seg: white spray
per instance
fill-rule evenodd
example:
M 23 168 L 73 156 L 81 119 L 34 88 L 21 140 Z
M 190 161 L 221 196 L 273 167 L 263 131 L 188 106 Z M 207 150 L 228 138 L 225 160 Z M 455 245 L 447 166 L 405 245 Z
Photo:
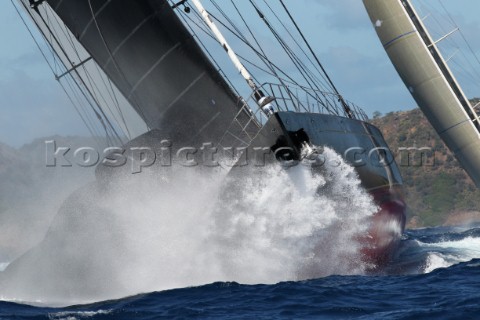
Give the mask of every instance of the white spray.
M 262 175 L 247 175 L 234 181 L 221 170 L 206 173 L 186 168 L 168 176 L 155 175 L 132 177 L 109 186 L 107 192 L 102 185 L 90 185 L 71 196 L 65 203 L 43 243 L 0 273 L 0 297 L 55 304 L 81 303 L 121 297 L 139 293 L 210 283 L 216 281 L 236 281 L 242 283 L 271 283 L 312 278 L 334 274 L 359 274 L 365 269 L 359 254 L 359 246 L 355 239 L 365 234 L 368 228 L 368 219 L 377 210 L 371 198 L 362 188 L 353 168 L 345 164 L 340 156 L 326 147 L 323 155 L 331 161 L 315 174 L 309 166 L 300 165 L 284 170 L 279 165 L 263 168 Z

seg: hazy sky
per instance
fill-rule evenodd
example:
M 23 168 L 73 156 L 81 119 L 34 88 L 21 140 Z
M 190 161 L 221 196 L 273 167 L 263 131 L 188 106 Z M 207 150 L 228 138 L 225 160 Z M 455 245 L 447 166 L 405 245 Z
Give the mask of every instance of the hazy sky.
M 377 110 L 383 113 L 414 108 L 415 103 L 402 83 L 381 46 L 364 8 L 361 0 L 285 0 L 297 18 L 302 17 L 298 21 L 341 93 L 349 100 L 364 108 L 369 114 Z M 0 5 L 0 83 L 0 141 L 16 146 L 26 143 L 37 137 L 56 134 L 89 134 L 82 122 L 51 73 L 9 0 L 1 0 Z M 477 15 L 480 11 L 480 0 L 442 0 L 466 36 L 472 40 L 471 45 L 480 56 L 480 19 Z M 466 89 L 468 97 L 480 96 L 480 92 L 476 92 L 480 85 L 472 86 L 467 82 Z M 420 2 L 431 3 L 438 2 L 438 0 L 424 0 Z

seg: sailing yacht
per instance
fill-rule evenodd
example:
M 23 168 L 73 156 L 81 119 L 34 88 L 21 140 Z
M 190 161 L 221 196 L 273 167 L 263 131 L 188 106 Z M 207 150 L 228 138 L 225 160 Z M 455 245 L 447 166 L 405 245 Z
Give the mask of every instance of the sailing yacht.
M 410 0 L 363 0 L 366 8 L 380 40 L 397 71 L 408 89 L 420 108 L 441 138 L 452 152 L 476 185 L 480 188 L 480 119 L 478 113 L 467 98 L 437 46 L 438 41 L 434 41 Z
M 330 147 L 354 167 L 363 186 L 371 195 L 379 209 L 372 220 L 370 232 L 364 239 L 366 258 L 378 263 L 387 262 L 405 227 L 405 205 L 402 194 L 402 179 L 392 154 L 379 129 L 371 124 L 362 110 L 344 99 L 333 83 L 284 2 L 280 1 L 281 7 L 312 65 L 309 70 L 302 58 L 295 54 L 281 37 L 269 19 L 269 15 L 254 1 L 250 1 L 254 13 L 248 19 L 255 18 L 266 24 L 304 80 L 301 84 L 279 68 L 258 43 L 246 42 L 278 82 L 259 83 L 245 66 L 245 62 L 228 43 L 218 26 L 226 21 L 212 16 L 198 0 L 187 1 L 147 0 L 126 1 L 122 0 L 19 0 L 19 4 L 30 16 L 55 54 L 57 64 L 64 66 L 60 71 L 53 70 L 60 81 L 74 80 L 88 105 L 108 136 L 121 143 L 123 148 L 142 147 L 162 148 L 167 140 L 174 153 L 188 147 L 200 147 L 206 143 L 222 150 L 237 150 L 255 158 L 259 149 L 267 163 L 299 161 L 312 153 L 321 152 L 321 147 Z M 232 84 L 232 80 L 224 76 L 209 51 L 216 49 L 224 50 L 251 90 L 250 96 L 242 97 Z M 100 164 L 97 168 L 97 180 L 107 181 L 120 170 Z M 197 34 L 203 31 L 218 42 L 217 48 L 207 48 Z M 102 88 L 116 98 L 109 103 L 101 94 Z M 194 152 L 190 155 L 201 165 L 203 158 Z M 243 172 L 242 165 L 232 167 L 231 172 Z M 236 30 L 232 22 L 223 29 Z M 154 166 L 154 170 L 169 170 L 161 166 Z M 248 161 L 249 165 L 256 166 L 256 161 Z M 242 33 L 235 32 L 242 41 Z M 319 84 L 319 77 L 327 84 Z

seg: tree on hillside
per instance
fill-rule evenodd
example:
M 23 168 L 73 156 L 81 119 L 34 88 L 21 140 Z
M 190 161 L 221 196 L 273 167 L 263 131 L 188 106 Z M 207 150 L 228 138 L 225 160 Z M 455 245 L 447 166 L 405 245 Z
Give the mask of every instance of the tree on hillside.
M 382 113 L 378 111 L 374 111 L 373 114 L 373 118 L 376 119 L 382 116 Z

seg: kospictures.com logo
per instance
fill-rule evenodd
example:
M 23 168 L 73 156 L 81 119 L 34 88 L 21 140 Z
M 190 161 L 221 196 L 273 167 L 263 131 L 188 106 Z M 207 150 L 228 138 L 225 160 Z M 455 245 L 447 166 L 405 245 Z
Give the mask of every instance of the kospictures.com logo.
M 64 146 L 57 146 L 56 140 L 45 141 L 46 153 L 46 167 L 93 167 L 99 165 L 115 168 L 129 165 L 132 173 L 140 173 L 143 169 L 155 164 L 165 167 L 176 165 L 187 167 L 203 166 L 207 167 L 230 166 L 228 167 L 253 165 L 257 167 L 261 167 L 271 163 L 270 159 L 279 159 L 282 166 L 308 165 L 313 167 L 318 166 L 340 166 L 336 159 L 328 159 L 319 148 L 314 158 L 310 157 L 302 160 L 287 160 L 294 158 L 295 150 L 289 147 L 283 147 L 272 151 L 270 147 L 256 147 L 249 150 L 244 147 L 215 147 L 211 142 L 203 143 L 201 147 L 175 147 L 171 141 L 165 140 L 161 141 L 158 148 L 146 147 L 108 147 L 100 151 L 92 147 L 81 147 L 75 148 Z M 381 167 L 389 166 L 396 161 L 399 166 L 433 166 L 435 162 L 435 153 L 431 147 L 417 147 L 401 148 L 394 154 L 387 148 L 383 147 L 373 148 L 368 150 L 362 147 L 351 147 L 343 152 L 343 158 L 354 167 L 370 165 Z

